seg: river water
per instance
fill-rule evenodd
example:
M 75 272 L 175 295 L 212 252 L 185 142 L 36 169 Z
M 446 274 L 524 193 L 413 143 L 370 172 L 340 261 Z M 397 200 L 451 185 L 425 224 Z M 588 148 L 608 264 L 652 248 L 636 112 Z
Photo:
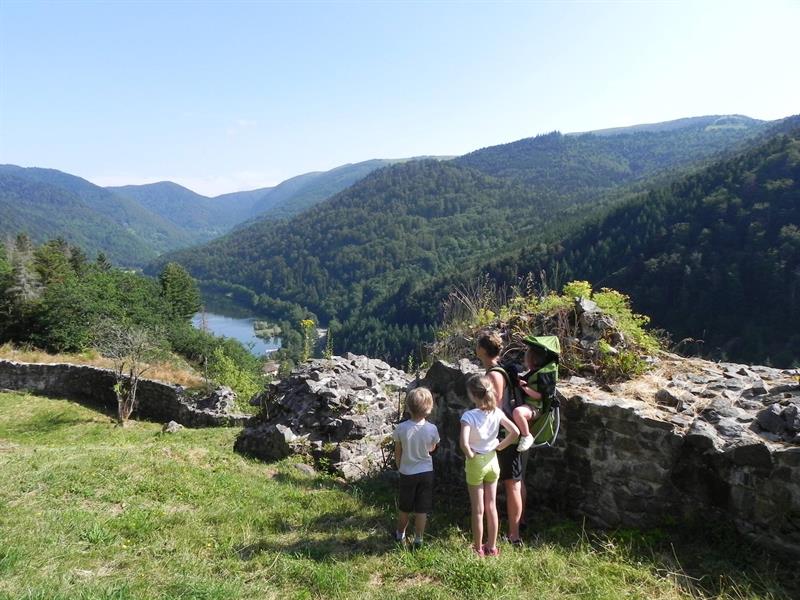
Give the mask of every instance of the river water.
M 206 312 L 205 317 L 207 330 L 215 335 L 236 339 L 243 343 L 246 347 L 250 347 L 252 353 L 257 356 L 262 356 L 280 348 L 281 344 L 280 338 L 270 338 L 265 340 L 255 336 L 253 326 L 254 318 L 233 318 L 218 314 Z M 191 321 L 196 328 L 201 328 L 202 318 L 201 313 L 196 313 Z

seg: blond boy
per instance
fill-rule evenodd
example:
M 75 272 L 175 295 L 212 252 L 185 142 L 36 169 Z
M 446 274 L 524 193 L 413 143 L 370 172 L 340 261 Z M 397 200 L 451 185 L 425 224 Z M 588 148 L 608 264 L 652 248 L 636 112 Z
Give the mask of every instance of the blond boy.
M 433 399 L 430 391 L 425 388 L 417 388 L 407 394 L 406 407 L 411 417 L 397 426 L 392 436 L 395 444 L 395 459 L 400 475 L 398 505 L 399 511 L 395 536 L 395 541 L 404 542 L 410 514 L 414 513 L 415 538 L 413 544 L 414 549 L 421 547 L 428 514 L 432 509 L 433 475 L 433 465 L 431 455 L 440 440 L 436 426 L 425 421 L 433 407 Z

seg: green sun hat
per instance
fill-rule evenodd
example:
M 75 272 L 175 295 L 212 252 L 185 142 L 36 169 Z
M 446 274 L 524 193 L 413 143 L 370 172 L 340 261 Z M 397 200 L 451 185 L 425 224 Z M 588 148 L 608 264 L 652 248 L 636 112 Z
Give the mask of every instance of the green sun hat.
M 524 343 L 528 345 L 544 349 L 547 353 L 551 360 L 558 360 L 560 356 L 561 352 L 560 342 L 558 336 L 526 336 L 523 340 Z

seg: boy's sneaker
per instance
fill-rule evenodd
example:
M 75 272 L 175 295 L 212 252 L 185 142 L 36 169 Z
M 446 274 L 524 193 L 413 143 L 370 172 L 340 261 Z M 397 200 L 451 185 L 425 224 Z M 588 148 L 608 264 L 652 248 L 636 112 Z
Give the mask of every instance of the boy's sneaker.
M 500 550 L 498 547 L 492 548 L 491 549 L 484 545 L 482 549 L 483 555 L 483 556 L 488 557 L 498 557 L 500 554 Z
M 530 449 L 534 442 L 534 437 L 530 434 L 522 437 L 519 441 L 517 447 L 517 452 L 524 452 Z

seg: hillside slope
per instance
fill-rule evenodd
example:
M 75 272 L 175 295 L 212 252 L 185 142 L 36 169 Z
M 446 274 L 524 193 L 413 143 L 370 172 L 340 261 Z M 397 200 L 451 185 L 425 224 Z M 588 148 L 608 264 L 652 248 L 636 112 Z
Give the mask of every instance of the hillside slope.
M 159 240 L 141 236 L 130 227 L 113 220 L 86 203 L 80 196 L 63 188 L 0 171 L 0 234 L 14 236 L 24 231 L 36 243 L 60 237 L 81 248 L 93 257 L 100 252 L 104 252 L 111 261 L 123 266 L 137 266 L 153 259 L 158 253 L 152 248 L 156 240 L 163 247 L 168 247 L 169 234 L 162 230 L 164 237 Z

